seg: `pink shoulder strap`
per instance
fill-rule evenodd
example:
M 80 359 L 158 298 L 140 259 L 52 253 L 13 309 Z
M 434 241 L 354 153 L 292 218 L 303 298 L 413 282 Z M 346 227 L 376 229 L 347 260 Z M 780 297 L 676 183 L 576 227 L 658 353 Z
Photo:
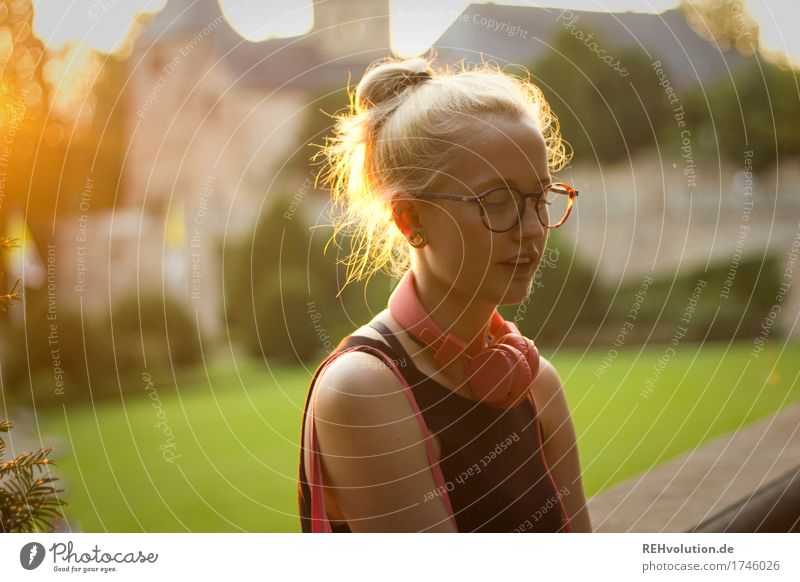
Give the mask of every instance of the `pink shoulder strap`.
M 445 485 L 445 480 L 434 451 L 432 438 L 412 392 L 411 388 L 393 360 L 386 354 L 373 346 L 362 345 L 350 347 L 339 352 L 323 365 L 323 369 L 331 362 L 342 354 L 356 350 L 369 349 L 384 360 L 387 365 L 391 368 L 400 381 L 408 398 L 423 434 L 429 464 L 438 490 L 443 492 L 442 499 L 444 503 L 453 527 L 457 530 L 457 526 L 452 507 Z M 314 424 L 315 412 L 316 392 L 313 393 L 308 421 L 310 421 L 310 452 L 311 456 L 310 471 L 312 533 L 332 533 L 332 528 L 328 519 L 325 504 L 319 448 Z
M 553 491 L 558 491 L 558 487 L 549 469 L 544 451 L 544 447 L 539 430 L 535 430 L 536 437 L 539 444 L 539 448 L 543 463 L 548 477 L 553 487 Z M 561 498 L 557 498 L 558 504 L 564 525 L 565 532 L 570 533 L 572 532 L 571 521 L 564 506 Z M 541 417 L 539 414 L 533 395 L 533 391 L 529 389 L 528 396 L 530 401 L 536 418 L 536 422 L 541 425 Z
M 315 398 L 311 404 L 310 428 L 311 450 L 310 477 L 311 481 L 310 485 L 311 491 L 311 521 L 312 533 L 332 533 L 332 529 L 328 519 L 325 505 L 324 492 L 322 486 L 321 468 L 319 450 L 316 434 L 315 427 L 313 420 L 315 416 L 314 408 Z

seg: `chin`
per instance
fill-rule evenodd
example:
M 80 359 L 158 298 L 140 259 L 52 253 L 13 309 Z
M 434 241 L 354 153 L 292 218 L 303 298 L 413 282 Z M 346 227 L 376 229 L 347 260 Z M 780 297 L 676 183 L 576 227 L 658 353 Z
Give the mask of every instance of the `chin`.
M 516 281 L 511 283 L 503 292 L 499 301 L 497 302 L 499 306 L 506 305 L 513 305 L 521 303 L 529 297 L 532 291 L 533 285 L 533 279 L 529 281 Z

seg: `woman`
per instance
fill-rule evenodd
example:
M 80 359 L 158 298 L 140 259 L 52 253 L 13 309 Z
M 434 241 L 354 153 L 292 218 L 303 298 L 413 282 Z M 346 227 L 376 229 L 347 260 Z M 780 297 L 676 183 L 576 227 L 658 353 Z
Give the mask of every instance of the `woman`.
M 337 118 L 335 137 L 324 146 L 328 182 L 341 209 L 336 227 L 352 227 L 356 241 L 347 280 L 387 267 L 401 279 L 385 311 L 344 339 L 317 369 L 308 391 L 302 430 L 298 492 L 302 529 L 307 532 L 591 531 L 570 412 L 557 371 L 512 324 L 502 321 L 496 306 L 521 303 L 531 292 L 534 273 L 544 252 L 548 231 L 564 222 L 577 193 L 568 186 L 555 183 L 549 171 L 560 169 L 568 161 L 555 118 L 537 86 L 487 65 L 436 72 L 427 58 L 387 59 L 372 64 L 357 87 L 348 112 Z M 502 367 L 475 365 L 478 352 Z M 424 335 L 414 324 L 423 320 L 430 329 Z

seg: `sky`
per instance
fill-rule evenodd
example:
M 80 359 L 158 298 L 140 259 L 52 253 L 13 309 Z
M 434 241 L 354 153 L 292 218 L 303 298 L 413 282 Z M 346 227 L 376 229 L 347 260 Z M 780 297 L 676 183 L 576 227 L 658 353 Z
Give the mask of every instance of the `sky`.
M 781 52 L 789 55 L 796 66 L 800 66 L 800 35 L 797 34 L 796 27 L 800 22 L 800 0 L 773 0 L 769 2 L 765 0 L 747 0 L 748 10 L 759 24 L 760 28 L 760 41 L 763 47 L 769 50 Z
M 159 12 L 169 0 L 35 0 L 34 32 L 49 48 L 57 49 L 71 42 L 81 41 L 99 52 L 109 53 L 121 50 L 138 14 Z M 312 0 L 269 0 L 243 3 L 238 0 L 219 0 L 223 13 L 231 27 L 244 38 L 252 42 L 279 37 L 295 36 L 308 32 L 313 24 Z M 413 47 L 421 53 L 436 40 L 469 4 L 488 3 L 484 1 L 456 0 L 438 0 L 432 4 L 431 0 L 389 0 L 393 16 L 424 10 L 437 12 L 437 16 L 427 19 L 393 18 L 392 33 L 393 46 Z M 746 0 L 748 9 L 761 27 L 761 43 L 766 49 L 788 54 L 800 66 L 800 36 L 793 28 L 800 20 L 800 0 Z M 563 0 L 556 2 L 525 0 L 511 0 L 495 4 L 546 7 L 573 10 L 659 12 L 676 7 L 679 0 Z

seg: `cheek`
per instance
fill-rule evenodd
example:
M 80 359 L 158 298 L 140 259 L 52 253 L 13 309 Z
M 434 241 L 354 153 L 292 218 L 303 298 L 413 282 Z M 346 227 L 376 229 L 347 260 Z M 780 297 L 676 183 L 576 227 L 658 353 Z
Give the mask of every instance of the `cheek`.
M 444 273 L 454 276 L 460 272 L 462 277 L 465 272 L 483 272 L 492 257 L 492 245 L 498 243 L 492 240 L 491 232 L 484 227 L 477 209 L 465 205 L 465 208 L 441 209 L 436 213 L 430 212 L 428 231 L 431 241 L 437 250 L 435 258 L 436 266 Z
M 437 249 L 454 249 L 463 247 L 472 227 L 469 218 L 469 213 L 463 211 L 467 209 L 442 204 L 441 206 L 428 208 L 422 218 L 429 240 L 435 241 Z

